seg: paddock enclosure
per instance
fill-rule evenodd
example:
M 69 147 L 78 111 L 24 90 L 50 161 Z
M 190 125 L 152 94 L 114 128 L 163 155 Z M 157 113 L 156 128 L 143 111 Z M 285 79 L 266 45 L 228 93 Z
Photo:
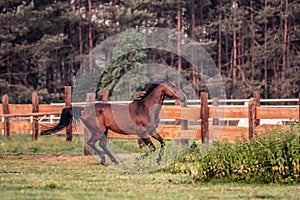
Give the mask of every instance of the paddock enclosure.
M 260 99 L 259 92 L 254 92 L 252 99 L 234 100 L 208 99 L 208 93 L 202 92 L 199 100 L 189 100 L 187 106 L 179 106 L 175 101 L 166 101 L 160 114 L 161 123 L 157 130 L 164 139 L 198 139 L 204 142 L 209 140 L 220 141 L 227 141 L 231 142 L 241 138 L 251 138 L 254 134 L 266 129 L 270 129 L 279 126 L 283 128 L 288 128 L 288 122 L 292 120 L 299 120 L 300 116 L 300 92 L 297 99 L 275 100 L 267 100 L 274 105 L 265 105 L 266 100 Z M 71 86 L 65 86 L 65 103 L 59 104 L 39 104 L 37 93 L 32 93 L 32 104 L 9 104 L 9 97 L 6 95 L 2 96 L 2 103 L 0 106 L 0 116 L 2 120 L 0 123 L 0 130 L 2 135 L 9 136 L 15 133 L 22 134 L 32 134 L 32 140 L 38 139 L 38 134 L 43 125 L 50 125 L 56 122 L 63 108 L 72 105 L 71 98 Z M 82 124 L 70 126 L 63 131 L 67 136 L 66 140 L 72 140 L 72 134 L 77 133 L 81 134 L 86 132 Z M 109 130 L 109 137 L 120 138 L 136 138 L 136 136 L 122 135 Z M 94 94 L 87 94 L 87 102 L 77 104 L 84 105 L 92 102 L 95 97 Z M 108 92 L 103 90 L 103 101 L 108 102 Z M 277 120 L 280 124 L 273 123 L 268 124 L 267 120 Z M 279 102 L 282 105 L 275 105 L 275 101 Z M 242 121 L 244 121 L 244 125 L 240 125 Z M 113 104 L 119 102 L 109 102 Z M 289 105 L 285 105 L 287 101 Z M 247 105 L 244 105 L 245 101 Z

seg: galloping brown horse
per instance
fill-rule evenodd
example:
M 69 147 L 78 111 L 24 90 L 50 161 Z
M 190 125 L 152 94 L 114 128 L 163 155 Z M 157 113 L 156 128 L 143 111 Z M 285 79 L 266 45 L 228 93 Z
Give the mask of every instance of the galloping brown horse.
M 72 121 L 72 119 L 80 119 L 91 134 L 91 136 L 87 142 L 88 147 L 91 152 L 98 154 L 101 160 L 100 163 L 105 165 L 105 153 L 110 158 L 113 163 L 118 164 L 116 159 L 107 148 L 107 135 L 109 130 L 122 134 L 133 135 L 137 135 L 146 145 L 155 150 L 155 145 L 151 142 L 150 137 L 152 137 L 160 142 L 161 146 L 157 163 L 159 163 L 163 152 L 164 142 L 162 137 L 158 133 L 156 129 L 159 124 L 159 114 L 165 97 L 177 99 L 182 103 L 186 101 L 186 97 L 184 93 L 173 84 L 164 82 L 160 84 L 152 84 L 146 92 L 144 96 L 127 104 L 96 103 L 85 107 L 74 107 L 64 108 L 62 111 L 60 120 L 58 124 L 45 130 L 42 130 L 41 135 L 48 135 L 56 132 L 68 126 Z M 102 150 L 100 150 L 94 145 L 98 141 Z

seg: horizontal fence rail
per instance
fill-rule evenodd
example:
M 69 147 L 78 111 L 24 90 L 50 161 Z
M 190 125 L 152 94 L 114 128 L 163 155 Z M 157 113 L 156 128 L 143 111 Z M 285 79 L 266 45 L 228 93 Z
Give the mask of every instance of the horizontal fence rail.
M 161 123 L 157 129 L 164 139 L 200 139 L 203 143 L 207 140 L 221 141 L 223 140 L 234 141 L 241 138 L 251 138 L 257 132 L 272 128 L 277 125 L 260 125 L 260 120 L 269 119 L 283 119 L 290 120 L 299 119 L 300 115 L 300 102 L 299 104 L 300 94 L 296 105 L 287 107 L 277 107 L 264 105 L 264 106 L 259 105 L 264 101 L 259 99 L 258 93 L 254 94 L 255 98 L 239 100 L 226 100 L 226 102 L 235 103 L 233 102 L 243 103 L 240 105 L 221 105 L 222 100 L 215 99 L 209 100 L 207 93 L 202 93 L 200 100 L 191 100 L 186 107 L 176 106 L 174 101 L 169 101 L 165 106 L 164 104 L 160 113 Z M 2 96 L 2 102 L 0 109 L 2 120 L 0 123 L 0 130 L 4 135 L 9 136 L 15 132 L 21 133 L 24 132 L 31 132 L 33 141 L 37 139 L 39 130 L 44 126 L 50 125 L 54 118 L 58 119 L 62 109 L 71 105 L 86 105 L 90 102 L 94 102 L 95 94 L 88 94 L 87 98 L 87 102 L 71 103 L 71 88 L 67 86 L 65 87 L 66 94 L 65 103 L 61 104 L 38 105 L 38 97 L 36 93 L 32 93 L 32 104 L 9 104 L 7 95 Z M 66 140 L 72 140 L 72 133 L 86 133 L 84 126 L 80 124 L 75 127 L 71 126 L 63 131 L 67 136 Z M 246 125 L 242 127 L 235 124 L 235 126 L 225 126 L 224 122 L 230 119 L 237 121 L 244 118 Z M 123 135 L 109 131 L 109 137 L 118 138 L 136 138 L 136 136 L 130 135 Z M 108 103 L 108 93 L 104 92 L 106 101 Z M 45 118 L 50 118 L 50 122 L 44 122 Z M 293 99 L 288 102 L 297 102 Z M 270 100 L 267 102 L 275 102 L 275 100 Z M 277 99 L 276 102 L 284 102 Z M 120 103 L 130 103 L 128 102 L 117 102 Z M 248 105 L 243 105 L 246 101 Z M 281 127 L 287 128 L 285 125 Z

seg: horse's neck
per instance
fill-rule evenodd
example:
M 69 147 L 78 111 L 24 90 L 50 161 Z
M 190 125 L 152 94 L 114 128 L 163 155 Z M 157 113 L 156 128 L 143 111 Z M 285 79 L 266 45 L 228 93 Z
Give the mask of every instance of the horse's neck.
M 133 104 L 130 106 L 145 107 L 150 108 L 154 106 L 159 110 L 161 110 L 158 108 L 161 108 L 164 99 L 162 94 L 162 90 L 161 88 L 157 88 L 151 92 L 148 96 L 140 100 L 131 102 L 130 104 Z
M 162 93 L 162 89 L 158 87 L 159 88 L 157 88 L 144 99 L 143 98 L 144 104 L 145 105 L 149 107 L 153 106 L 154 105 L 161 105 L 163 104 L 164 96 Z

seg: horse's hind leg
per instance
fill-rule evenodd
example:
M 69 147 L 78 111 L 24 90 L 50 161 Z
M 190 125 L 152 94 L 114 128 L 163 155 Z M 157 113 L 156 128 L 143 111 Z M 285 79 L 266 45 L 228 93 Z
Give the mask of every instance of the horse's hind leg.
M 161 159 L 162 156 L 164 152 L 164 148 L 165 144 L 163 139 L 157 132 L 153 135 L 152 136 L 153 138 L 160 142 L 161 146 L 160 153 L 159 151 L 159 156 L 156 161 L 157 161 L 158 165 L 160 163 Z
M 152 142 L 150 138 L 141 138 L 142 141 L 153 151 L 157 150 L 156 149 L 156 148 Z M 147 152 L 141 156 L 141 159 L 143 159 L 147 157 L 148 156 L 148 152 Z
M 104 153 L 106 153 L 112 162 L 117 165 L 119 164 L 115 157 L 114 157 L 108 149 L 107 144 L 107 136 L 108 130 L 106 130 L 104 134 L 101 137 L 99 141 L 99 144 L 102 149 L 103 149 Z
M 101 158 L 100 164 L 105 165 L 105 161 L 106 163 L 105 159 L 104 152 L 98 149 L 97 148 L 95 145 L 95 144 L 99 138 L 100 137 L 96 135 L 92 135 L 88 141 L 87 140 L 87 144 L 90 148 L 90 153 L 93 155 L 95 152 L 98 156 L 99 154 L 100 160 Z

